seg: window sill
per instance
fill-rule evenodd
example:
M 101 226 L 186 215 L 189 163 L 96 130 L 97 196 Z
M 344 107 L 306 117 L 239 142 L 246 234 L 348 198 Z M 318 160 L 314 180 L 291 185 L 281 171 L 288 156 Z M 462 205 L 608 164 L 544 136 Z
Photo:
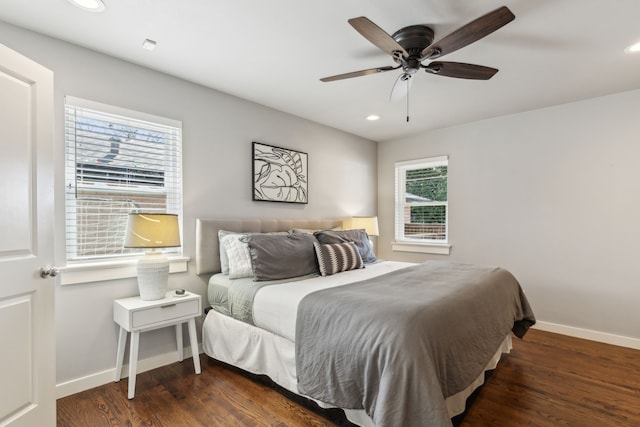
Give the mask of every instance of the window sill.
M 113 280 L 135 277 L 137 276 L 137 257 L 125 260 L 74 264 L 60 268 L 60 285 L 68 285 Z M 191 257 L 177 256 L 168 256 L 170 263 L 170 273 L 178 273 L 187 271 L 187 264 Z
M 423 253 L 434 254 L 449 255 L 450 253 L 451 245 L 444 243 L 423 243 L 403 242 L 392 242 L 392 251 L 408 252 Z

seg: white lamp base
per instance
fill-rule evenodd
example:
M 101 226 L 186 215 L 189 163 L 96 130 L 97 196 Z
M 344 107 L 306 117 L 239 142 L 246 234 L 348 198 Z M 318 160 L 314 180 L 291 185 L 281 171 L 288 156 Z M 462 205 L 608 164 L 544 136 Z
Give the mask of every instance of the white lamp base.
M 156 300 L 164 298 L 168 288 L 169 262 L 168 258 L 161 252 L 147 252 L 145 256 L 139 259 L 137 266 L 138 283 L 141 300 Z

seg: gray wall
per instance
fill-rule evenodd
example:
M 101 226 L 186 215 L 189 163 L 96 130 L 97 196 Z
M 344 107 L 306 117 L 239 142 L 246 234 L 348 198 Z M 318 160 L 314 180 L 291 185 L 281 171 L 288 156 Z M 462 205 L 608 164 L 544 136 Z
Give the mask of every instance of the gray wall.
M 375 214 L 377 206 L 377 144 L 373 142 L 212 90 L 91 51 L 11 26 L 0 22 L 0 42 L 53 70 L 55 76 L 56 154 L 56 265 L 64 265 L 64 185 L 63 96 L 69 95 L 183 121 L 184 209 L 184 255 L 194 257 L 195 221 L 197 217 L 298 217 L 317 218 Z M 58 384 L 97 374 L 115 367 L 117 330 L 112 318 L 112 299 L 138 294 L 136 280 L 131 279 L 56 287 L 57 377 Z M 256 141 L 306 151 L 309 156 L 309 205 L 251 202 L 251 141 Z M 175 345 L 171 327 L 142 334 L 139 358 L 144 359 L 174 351 Z M 169 288 L 183 287 L 205 296 L 207 278 L 195 276 L 192 260 L 187 273 L 173 274 L 170 278 Z
M 640 339 L 640 263 L 637 259 L 640 255 L 640 121 L 637 116 L 640 106 L 640 91 L 633 91 L 434 131 L 408 138 L 380 143 L 378 155 L 378 211 L 381 235 L 378 239 L 378 253 L 385 258 L 412 261 L 439 259 L 504 266 L 511 270 L 520 281 L 530 299 L 538 319 L 546 323 L 563 326 L 559 330 L 572 333 L 574 328 L 600 333 Z M 424 255 L 391 251 L 390 243 L 393 239 L 394 161 L 449 154 L 449 210 L 451 252 L 450 256 Z

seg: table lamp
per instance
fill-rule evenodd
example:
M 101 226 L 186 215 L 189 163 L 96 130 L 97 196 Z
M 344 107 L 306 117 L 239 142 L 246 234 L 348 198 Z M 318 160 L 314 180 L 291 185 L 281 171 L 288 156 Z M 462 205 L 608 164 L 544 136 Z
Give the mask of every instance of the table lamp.
M 378 222 L 377 217 L 355 217 L 345 218 L 343 221 L 343 229 L 365 229 L 365 230 L 369 236 L 378 236 L 379 234 Z
M 372 250 L 376 250 L 370 236 L 378 236 L 379 234 L 378 221 L 376 216 L 373 217 L 355 217 L 345 218 L 343 221 L 343 229 L 364 229 L 369 237 L 369 242 L 371 245 Z
M 180 247 L 180 238 L 178 216 L 174 214 L 158 213 L 130 213 L 128 219 L 124 248 L 147 248 L 151 250 L 138 260 L 137 269 L 139 291 L 141 300 L 155 300 L 164 298 L 167 290 L 169 270 L 169 259 L 156 248 L 175 247 Z

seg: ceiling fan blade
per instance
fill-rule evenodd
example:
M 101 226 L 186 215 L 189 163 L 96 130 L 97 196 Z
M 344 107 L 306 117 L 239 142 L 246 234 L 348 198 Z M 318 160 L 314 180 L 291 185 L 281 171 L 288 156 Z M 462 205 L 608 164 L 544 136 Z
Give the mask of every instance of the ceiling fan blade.
M 364 16 L 350 19 L 347 21 L 363 36 L 373 44 L 389 55 L 394 56 L 394 52 L 401 52 L 404 57 L 408 57 L 409 55 L 403 47 L 399 44 L 387 33 L 374 23 Z
M 515 19 L 515 15 L 505 6 L 501 7 L 478 18 L 459 28 L 442 39 L 433 43 L 422 51 L 421 55 L 426 59 L 440 57 L 455 51 L 483 38 Z
M 455 62 L 446 62 L 434 61 L 422 67 L 429 73 L 444 76 L 458 78 L 481 80 L 487 80 L 497 73 L 498 69 L 479 65 Z
M 402 73 L 398 78 L 395 83 L 392 89 L 390 96 L 390 101 L 397 101 L 405 98 L 407 95 L 413 81 L 412 75 L 406 73 Z
M 333 76 L 323 78 L 319 79 L 323 82 L 328 82 L 332 81 L 345 79 L 362 76 L 393 70 L 399 68 L 399 66 L 395 67 L 389 66 L 380 67 L 363 70 L 341 74 Z

